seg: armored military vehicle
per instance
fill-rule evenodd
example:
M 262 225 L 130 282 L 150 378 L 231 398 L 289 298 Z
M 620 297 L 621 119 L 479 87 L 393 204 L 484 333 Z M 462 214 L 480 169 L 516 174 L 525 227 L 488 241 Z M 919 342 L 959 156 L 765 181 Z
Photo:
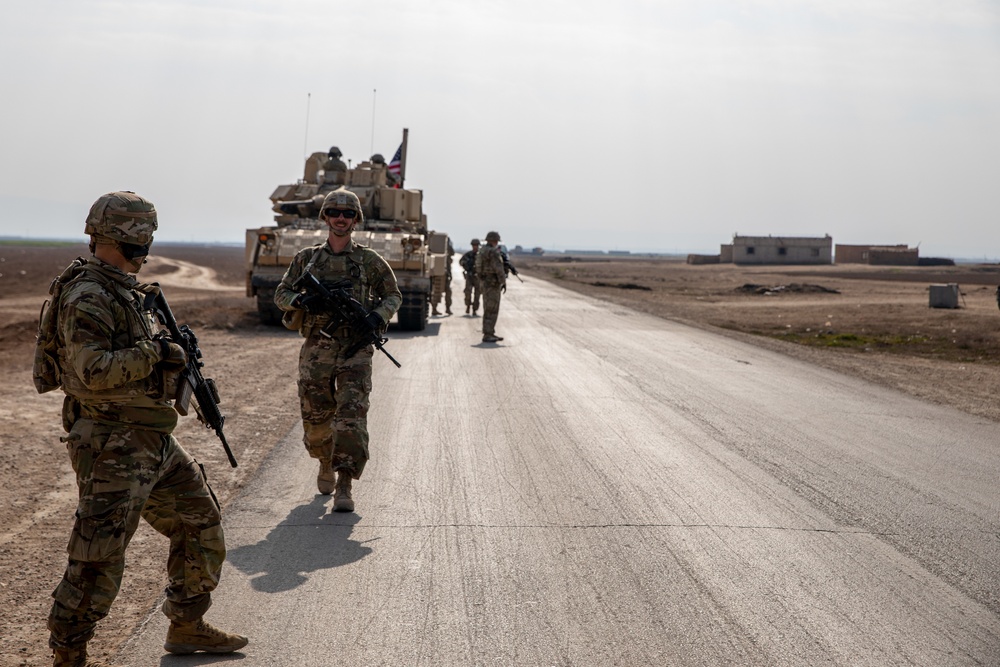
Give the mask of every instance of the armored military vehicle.
M 403 300 L 396 317 L 402 330 L 423 330 L 427 324 L 433 280 L 438 276 L 442 281 L 447 267 L 447 235 L 428 230 L 427 217 L 422 208 L 422 190 L 403 188 L 408 130 L 404 129 L 400 155 L 400 171 L 398 176 L 389 172 L 384 160 L 362 162 L 352 168 L 333 168 L 333 148 L 330 153 L 316 152 L 306 159 L 303 178 L 293 184 L 279 185 L 271 195 L 275 224 L 246 230 L 247 296 L 256 298 L 261 322 L 279 325 L 282 313 L 273 303 L 274 291 L 295 254 L 303 248 L 321 243 L 328 237 L 328 228 L 317 216 L 326 193 L 342 187 L 359 196 L 365 219 L 353 232 L 354 240 L 375 250 L 388 262 L 396 275 Z

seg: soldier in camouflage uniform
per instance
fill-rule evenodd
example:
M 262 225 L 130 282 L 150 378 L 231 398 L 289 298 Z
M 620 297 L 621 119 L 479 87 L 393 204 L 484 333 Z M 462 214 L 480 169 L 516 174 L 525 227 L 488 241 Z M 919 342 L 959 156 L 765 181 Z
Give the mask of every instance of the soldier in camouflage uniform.
M 465 281 L 464 295 L 466 310 L 466 315 L 470 314 L 470 307 L 472 317 L 476 316 L 480 303 L 480 284 L 475 271 L 476 258 L 479 252 L 480 242 L 478 238 L 472 238 L 471 243 L 472 249 L 463 254 L 459 261 L 462 267 Z
M 324 163 L 322 167 L 324 171 L 329 173 L 336 172 L 346 172 L 348 169 L 347 165 L 341 159 L 342 153 L 338 147 L 332 146 L 328 152 L 328 158 Z
M 449 237 L 447 241 L 445 266 L 446 270 L 444 276 L 434 278 L 432 298 L 432 315 L 439 315 L 438 306 L 443 294 L 445 302 L 445 312 L 448 316 L 453 314 L 451 309 L 453 297 L 451 284 L 452 282 L 452 267 L 454 251 L 452 242 Z
M 112 192 L 96 200 L 85 223 L 93 256 L 85 263 L 77 264 L 55 303 L 59 381 L 64 392 L 63 423 L 68 435 L 64 437 L 78 484 L 79 498 L 75 524 L 68 544 L 69 564 L 56 591 L 48 622 L 55 667 L 95 667 L 106 664 L 87 658 L 87 645 L 99 620 L 106 616 L 120 588 L 125 562 L 125 551 L 141 517 L 170 540 L 167 570 L 169 580 L 162 609 L 171 622 L 164 649 L 174 653 L 229 653 L 247 645 L 247 638 L 219 631 L 201 618 L 211 604 L 210 593 L 216 588 L 226 553 L 219 505 L 206 480 L 204 469 L 170 435 L 178 419 L 167 391 L 186 361 L 184 348 L 160 335 L 153 314 L 143 309 L 143 293 L 156 288 L 138 283 L 134 276 L 144 262 L 158 224 L 152 203 L 130 192 Z
M 325 309 L 320 298 L 294 290 L 293 284 L 308 270 L 323 283 L 350 278 L 353 296 L 369 311 L 365 324 L 372 330 L 382 332 L 403 302 L 393 270 L 377 252 L 354 242 L 351 235 L 356 223 L 364 221 L 359 197 L 347 190 L 340 189 L 327 194 L 321 209 L 321 217 L 330 229 L 326 243 L 303 249 L 297 253 L 276 290 L 275 304 L 286 313 L 300 311 L 301 319 L 298 329 L 305 339 L 299 357 L 299 392 L 304 431 L 304 443 L 310 456 L 319 460 L 318 489 L 322 494 L 334 493 L 334 511 L 353 511 L 352 480 L 359 479 L 369 457 L 367 418 L 372 380 L 372 345 L 367 345 L 348 358 L 344 354 L 357 340 L 358 333 L 345 324 L 330 323 L 334 315 Z
M 503 341 L 502 337 L 496 335 L 495 329 L 500 303 L 501 295 L 506 289 L 506 274 L 503 258 L 498 247 L 500 236 L 497 232 L 491 231 L 486 236 L 487 245 L 477 254 L 475 264 L 475 272 L 481 287 L 483 299 L 483 335 L 482 342 L 494 342 Z

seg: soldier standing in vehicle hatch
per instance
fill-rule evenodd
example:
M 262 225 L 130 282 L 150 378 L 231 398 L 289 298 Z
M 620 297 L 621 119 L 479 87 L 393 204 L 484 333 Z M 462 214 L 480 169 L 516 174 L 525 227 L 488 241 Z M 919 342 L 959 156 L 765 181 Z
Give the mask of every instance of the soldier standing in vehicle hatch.
M 483 298 L 483 324 L 482 329 L 483 335 L 482 342 L 491 343 L 502 341 L 503 337 L 496 335 L 495 329 L 500 304 L 501 294 L 506 290 L 506 274 L 503 257 L 498 246 L 500 239 L 499 232 L 491 231 L 486 236 L 487 245 L 476 255 L 475 272 L 481 287 Z
M 358 333 L 345 323 L 336 327 L 335 314 L 328 311 L 321 297 L 296 291 L 293 286 L 307 270 L 323 283 L 349 279 L 353 296 L 369 311 L 365 323 L 370 331 L 382 332 L 401 305 L 402 299 L 393 270 L 377 252 L 354 242 L 351 235 L 356 224 L 364 221 L 359 197 L 349 190 L 339 189 L 326 195 L 320 213 L 329 230 L 328 239 L 322 244 L 305 248 L 297 253 L 276 290 L 274 304 L 287 313 L 300 313 L 299 333 L 305 338 L 299 356 L 299 392 L 304 432 L 304 443 L 310 456 L 319 460 L 318 491 L 326 496 L 334 492 L 334 511 L 353 512 L 352 480 L 359 479 L 369 458 L 369 439 L 367 421 L 372 385 L 372 345 L 366 345 L 349 357 L 344 355 L 357 340 Z

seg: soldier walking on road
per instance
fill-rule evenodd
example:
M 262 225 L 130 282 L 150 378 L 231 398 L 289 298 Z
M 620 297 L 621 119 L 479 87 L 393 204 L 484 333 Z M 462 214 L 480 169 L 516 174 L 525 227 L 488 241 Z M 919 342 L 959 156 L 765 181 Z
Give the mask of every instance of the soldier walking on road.
M 463 254 L 460 260 L 460 265 L 462 266 L 465 283 L 464 296 L 465 300 L 466 314 L 470 314 L 470 308 L 472 316 L 476 316 L 480 301 L 480 284 L 475 269 L 476 261 L 476 257 L 479 251 L 480 243 L 479 238 L 472 238 L 471 243 L 472 249 Z
M 433 277 L 432 296 L 432 315 L 437 316 L 441 314 L 437 309 L 443 294 L 445 302 L 445 313 L 451 316 L 452 294 L 452 290 L 451 286 L 452 278 L 452 268 L 454 249 L 450 238 L 448 237 L 446 247 L 445 270 L 444 276 Z
M 326 243 L 303 249 L 297 253 L 276 290 L 275 303 L 283 312 L 301 312 L 298 329 L 304 340 L 299 359 L 299 393 L 304 431 L 304 443 L 311 457 L 319 459 L 318 490 L 323 494 L 335 493 L 334 511 L 353 511 L 352 480 L 360 478 L 369 456 L 367 421 L 372 383 L 372 345 L 366 345 L 350 356 L 345 356 L 362 333 L 383 332 L 402 302 L 395 275 L 387 263 L 377 252 L 354 242 L 351 235 L 356 224 L 364 221 L 360 201 L 353 192 L 339 188 L 326 196 L 320 214 L 330 231 Z M 365 322 L 368 332 L 355 332 L 347 323 L 336 321 L 336 314 L 328 311 L 321 297 L 297 291 L 293 286 L 307 270 L 324 284 L 349 279 L 352 295 L 369 311 Z
M 53 301 L 48 312 L 56 318 L 51 339 L 56 348 L 58 363 L 46 367 L 41 325 L 35 368 L 36 387 L 43 392 L 60 386 L 65 394 L 62 413 L 67 447 L 77 480 L 79 499 L 75 523 L 68 545 L 69 564 L 54 593 L 48 624 L 55 667 L 106 667 L 106 663 L 87 658 L 87 645 L 119 592 L 125 565 L 125 552 L 141 517 L 170 540 L 167 566 L 168 582 L 162 612 L 171 620 L 164 649 L 173 653 L 230 653 L 247 645 L 247 638 L 221 631 L 204 621 L 226 554 L 219 504 L 210 488 L 203 469 L 171 434 L 177 422 L 170 389 L 187 360 L 184 348 L 160 335 L 153 314 L 143 308 L 143 296 L 155 287 L 140 284 L 134 277 L 146 259 L 158 221 L 151 202 L 130 192 L 113 192 L 100 197 L 91 208 L 86 223 L 92 258 L 74 262 L 53 285 Z
M 504 339 L 496 334 L 495 329 L 500 303 L 501 295 L 506 289 L 506 274 L 502 255 L 498 246 L 501 237 L 498 232 L 492 231 L 486 235 L 487 246 L 476 255 L 475 272 L 481 286 L 483 299 L 483 342 L 497 342 Z

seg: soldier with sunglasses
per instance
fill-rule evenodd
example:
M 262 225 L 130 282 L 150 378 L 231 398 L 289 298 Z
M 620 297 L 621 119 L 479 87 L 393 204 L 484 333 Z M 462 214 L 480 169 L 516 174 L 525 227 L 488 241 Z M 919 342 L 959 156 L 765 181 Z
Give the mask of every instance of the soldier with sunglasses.
M 222 631 L 203 620 L 220 577 L 226 553 L 220 506 L 209 486 L 203 468 L 171 435 L 178 420 L 166 379 L 187 361 L 184 348 L 159 335 L 159 325 L 143 304 L 151 286 L 139 283 L 135 276 L 146 261 L 158 223 L 154 204 L 128 190 L 104 194 L 92 205 L 84 228 L 90 239 L 91 259 L 75 261 L 57 281 L 65 287 L 53 293 L 54 343 L 58 350 L 58 375 L 50 379 L 36 355 L 36 383 L 40 392 L 60 387 L 65 394 L 63 413 L 64 438 L 80 492 L 75 522 L 68 545 L 68 566 L 54 593 L 48 622 L 54 667 L 107 667 L 107 663 L 88 657 L 87 646 L 118 594 L 124 573 L 126 551 L 141 518 L 171 541 L 167 561 L 168 584 L 162 611 L 171 620 L 164 648 L 171 653 L 230 653 L 246 646 L 247 638 Z
M 319 213 L 329 230 L 327 242 L 298 251 L 275 292 L 275 304 L 285 312 L 301 311 L 300 333 L 304 338 L 299 360 L 299 392 L 304 432 L 304 444 L 310 456 L 319 460 L 318 491 L 326 496 L 334 492 L 334 511 L 353 512 L 352 480 L 359 479 L 369 458 L 369 441 L 367 417 L 372 380 L 372 345 L 365 346 L 349 357 L 345 355 L 357 341 L 358 333 L 345 323 L 338 326 L 333 313 L 326 311 L 322 299 L 296 290 L 293 286 L 307 270 L 324 284 L 350 279 L 352 295 L 369 311 L 365 326 L 382 333 L 402 302 L 395 275 L 385 260 L 375 251 L 354 242 L 351 236 L 356 224 L 363 222 L 362 208 L 358 196 L 343 188 L 327 194 Z

